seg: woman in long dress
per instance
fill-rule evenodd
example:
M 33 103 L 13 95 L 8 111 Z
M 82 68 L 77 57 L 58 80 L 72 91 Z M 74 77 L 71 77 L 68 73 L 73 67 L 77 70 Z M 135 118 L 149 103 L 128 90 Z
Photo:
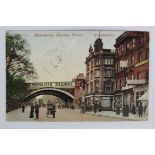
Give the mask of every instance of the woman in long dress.
M 30 114 L 29 118 L 33 118 L 34 116 L 34 105 L 32 103 L 31 107 Z

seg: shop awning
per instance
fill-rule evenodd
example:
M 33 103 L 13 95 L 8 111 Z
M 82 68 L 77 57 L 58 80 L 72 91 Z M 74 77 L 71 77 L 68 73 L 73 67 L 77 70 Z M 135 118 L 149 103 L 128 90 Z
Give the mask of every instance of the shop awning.
M 146 83 L 145 79 L 140 79 L 142 80 L 127 80 L 127 84 L 130 85 L 134 85 L 145 84 Z
M 142 101 L 148 101 L 148 94 L 149 96 L 148 92 L 145 93 L 137 100 Z

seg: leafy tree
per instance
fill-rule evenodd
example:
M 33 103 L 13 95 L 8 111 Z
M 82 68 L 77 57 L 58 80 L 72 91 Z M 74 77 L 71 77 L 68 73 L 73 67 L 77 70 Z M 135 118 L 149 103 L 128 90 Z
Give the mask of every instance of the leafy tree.
M 19 75 L 25 78 L 36 78 L 36 73 L 32 64 L 30 61 L 29 56 L 31 52 L 27 43 L 25 39 L 24 40 L 20 34 L 13 34 L 7 33 L 6 36 L 6 72 L 7 72 L 12 75 L 19 76 Z
M 27 94 L 27 90 L 28 86 L 25 82 L 25 81 L 22 77 L 18 76 L 14 76 L 9 74 L 7 74 L 6 90 L 6 95 L 7 99 L 11 99 L 18 100 L 22 98 Z
M 7 77 L 6 86 L 6 91 L 7 99 L 17 99 L 17 100 L 22 98 L 26 95 L 28 86 L 27 87 L 26 80 L 27 79 L 36 78 L 37 75 L 33 66 L 31 62 L 30 61 L 29 56 L 31 52 L 27 43 L 25 39 L 19 34 L 13 34 L 7 33 L 6 36 L 6 79 Z

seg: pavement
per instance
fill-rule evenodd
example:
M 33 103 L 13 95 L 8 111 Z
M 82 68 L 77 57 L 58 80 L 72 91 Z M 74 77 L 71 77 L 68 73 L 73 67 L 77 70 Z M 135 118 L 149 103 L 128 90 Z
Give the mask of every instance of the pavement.
M 114 118 L 125 119 L 125 120 L 140 121 L 144 121 L 148 120 L 148 116 L 146 115 L 141 116 L 143 117 L 139 117 L 138 114 L 134 114 L 136 115 L 129 113 L 129 117 L 123 117 L 123 115 L 121 111 L 120 115 L 116 115 L 116 112 L 110 111 L 103 111 L 101 112 L 95 112 L 97 113 L 91 112 L 86 112 L 86 113 L 94 115 L 103 116 Z

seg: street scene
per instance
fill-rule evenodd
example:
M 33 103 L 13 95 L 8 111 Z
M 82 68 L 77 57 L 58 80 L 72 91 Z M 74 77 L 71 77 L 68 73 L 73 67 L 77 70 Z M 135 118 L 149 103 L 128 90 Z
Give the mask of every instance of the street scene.
M 147 121 L 149 113 L 149 33 L 144 31 L 105 31 L 101 30 L 97 31 L 27 31 L 14 31 L 6 31 L 6 121 L 21 121 L 44 122 L 87 122 L 128 121 Z

